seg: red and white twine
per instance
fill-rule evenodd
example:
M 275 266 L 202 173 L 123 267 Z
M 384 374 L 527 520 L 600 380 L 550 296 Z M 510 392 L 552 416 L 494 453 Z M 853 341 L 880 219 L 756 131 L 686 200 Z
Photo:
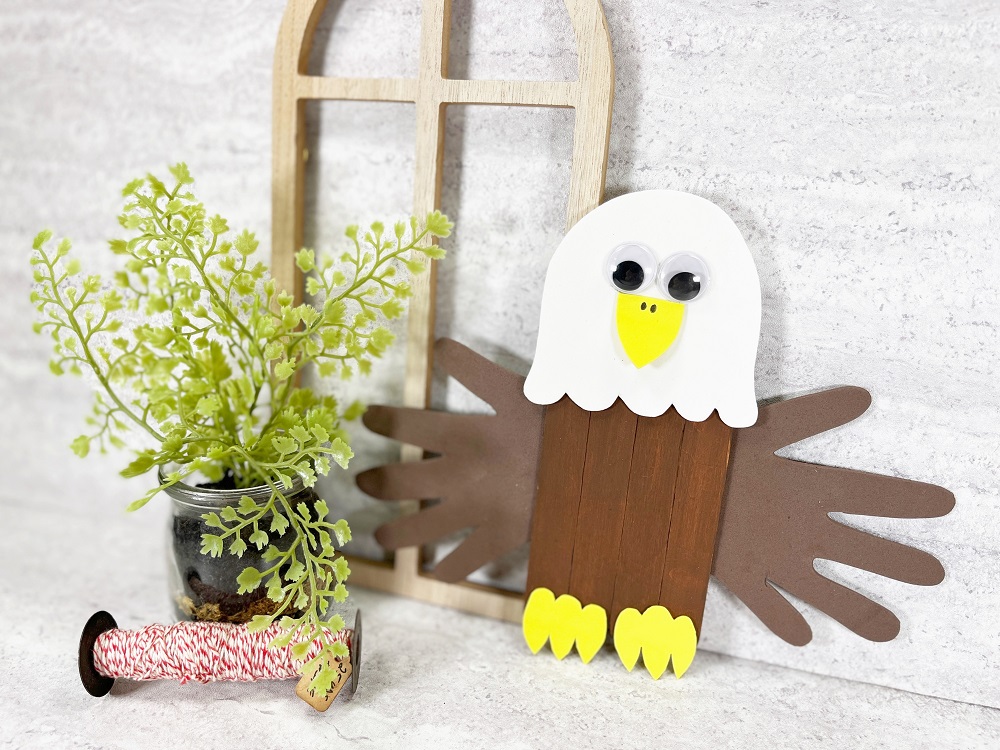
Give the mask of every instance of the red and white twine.
M 267 645 L 284 631 L 277 624 L 261 632 L 252 632 L 242 625 L 207 622 L 182 622 L 171 626 L 151 625 L 133 630 L 112 629 L 98 636 L 93 651 L 94 665 L 98 673 L 107 677 L 134 680 L 150 680 L 169 679 L 182 682 L 245 681 L 291 679 L 299 677 L 303 660 L 293 659 L 290 647 L 271 648 Z M 350 646 L 351 631 L 345 628 L 331 638 Z M 308 650 L 305 661 L 317 655 L 322 645 L 314 641 Z

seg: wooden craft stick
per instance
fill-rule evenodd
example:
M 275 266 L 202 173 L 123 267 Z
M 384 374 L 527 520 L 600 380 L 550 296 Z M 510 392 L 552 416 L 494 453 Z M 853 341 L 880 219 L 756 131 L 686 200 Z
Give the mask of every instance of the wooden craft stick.
M 631 606 L 642 612 L 648 607 L 661 603 L 659 598 L 679 464 L 684 421 L 673 408 L 658 418 L 639 418 L 627 495 L 625 516 L 612 607 L 609 613 L 609 622 L 614 623 L 622 609 Z
M 717 413 L 702 422 L 686 422 L 681 443 L 679 466 L 663 570 L 660 599 L 674 616 L 686 615 L 691 618 L 699 635 L 704 610 L 708 581 L 711 574 L 715 544 L 728 470 L 732 430 L 720 420 Z
M 608 410 L 591 413 L 587 452 L 573 554 L 569 592 L 585 604 L 596 604 L 609 611 L 612 606 L 618 559 L 624 521 L 628 480 L 633 460 L 633 449 L 636 435 L 637 417 L 622 401 L 617 400 Z
M 531 538 L 540 542 L 530 546 L 526 594 L 539 587 L 550 588 L 557 596 L 569 592 L 571 566 L 583 480 L 591 415 L 578 407 L 566 396 L 546 408 L 534 511 L 532 519 Z

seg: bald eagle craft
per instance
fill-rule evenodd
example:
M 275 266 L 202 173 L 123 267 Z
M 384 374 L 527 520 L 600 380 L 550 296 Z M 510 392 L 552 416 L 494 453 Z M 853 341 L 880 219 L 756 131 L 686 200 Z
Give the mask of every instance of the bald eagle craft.
M 816 572 L 815 558 L 833 560 L 912 584 L 933 585 L 944 579 L 943 567 L 929 554 L 833 521 L 830 512 L 906 518 L 941 517 L 954 507 L 951 492 L 932 485 L 778 458 L 777 449 L 857 418 L 871 401 L 865 390 L 846 386 L 757 408 L 753 380 L 761 312 L 759 281 L 751 254 L 735 224 L 722 209 L 702 198 L 674 191 L 649 191 L 621 196 L 593 210 L 569 231 L 550 261 L 544 289 L 536 355 L 525 381 L 448 339 L 437 343 L 437 359 L 451 374 L 494 407 L 496 415 L 456 415 L 412 409 L 372 407 L 364 418 L 369 428 L 440 455 L 415 463 L 381 467 L 359 475 L 358 486 L 379 499 L 437 498 L 439 503 L 380 527 L 376 536 L 389 549 L 428 543 L 463 529 L 474 530 L 434 571 L 439 578 L 454 582 L 530 539 L 527 597 L 522 623 L 526 642 L 535 653 L 547 642 L 560 659 L 573 648 L 588 662 L 611 635 L 622 662 L 631 670 L 641 654 L 647 670 L 657 679 L 670 663 L 679 677 L 694 659 L 710 576 L 714 576 L 779 636 L 798 646 L 811 640 L 809 625 L 778 588 L 815 606 L 866 639 L 884 641 L 896 637 L 900 622 L 888 609 Z

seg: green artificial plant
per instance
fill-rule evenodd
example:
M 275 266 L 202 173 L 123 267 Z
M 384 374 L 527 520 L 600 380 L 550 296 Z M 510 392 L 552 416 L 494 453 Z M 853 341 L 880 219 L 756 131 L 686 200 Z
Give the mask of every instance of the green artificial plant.
M 296 373 L 313 364 L 322 376 L 350 377 L 366 373 L 394 339 L 383 323 L 400 315 L 410 291 L 408 276 L 423 271 L 428 260 L 445 256 L 432 240 L 448 236 L 453 225 L 438 211 L 387 228 L 376 222 L 366 231 L 348 227 L 348 250 L 336 258 L 303 248 L 295 257 L 313 302 L 296 305 L 292 294 L 277 288 L 263 263 L 254 259 L 259 243 L 248 230 L 234 234 L 222 216 L 210 216 L 193 194 L 186 164 L 171 166 L 172 187 L 151 174 L 124 187 L 125 206 L 118 219 L 128 236 L 110 241 L 110 250 L 123 261 L 110 285 L 97 275 L 84 275 L 67 239 L 50 248 L 51 232 L 43 231 L 34 240 L 32 258 L 35 286 L 30 298 L 42 316 L 34 330 L 51 333 L 55 353 L 50 365 L 54 374 L 89 372 L 98 380 L 88 433 L 73 440 L 72 449 L 83 458 L 92 448 L 125 447 L 125 434 L 139 432 L 145 444 L 121 473 L 127 478 L 159 470 L 164 480 L 128 507 L 139 509 L 161 491 L 198 473 L 213 481 L 226 480 L 237 488 L 267 485 L 270 498 L 260 503 L 245 495 L 238 505 L 202 517 L 212 532 L 202 536 L 202 554 L 243 556 L 248 541 L 262 551 L 267 568 L 246 567 L 237 579 L 241 595 L 264 586 L 268 597 L 279 604 L 273 614 L 254 617 L 249 626 L 260 631 L 278 620 L 285 631 L 271 645 L 291 645 L 295 657 L 304 657 L 314 639 L 324 648 L 303 670 L 317 670 L 312 687 L 325 691 L 335 676 L 327 657 L 346 655 L 346 648 L 329 637 L 345 626 L 340 616 L 326 616 L 331 602 L 347 598 L 348 562 L 335 550 L 351 539 L 347 521 L 329 522 L 326 502 L 292 504 L 288 496 L 296 474 L 309 488 L 335 464 L 345 469 L 353 454 L 341 423 L 357 417 L 363 408 L 296 384 Z

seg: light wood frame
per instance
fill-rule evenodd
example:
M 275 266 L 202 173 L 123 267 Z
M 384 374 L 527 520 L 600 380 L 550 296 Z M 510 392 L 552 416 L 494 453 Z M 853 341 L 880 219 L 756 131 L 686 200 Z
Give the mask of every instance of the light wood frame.
M 601 0 L 565 0 L 576 39 L 579 78 L 575 81 L 460 80 L 447 78 L 451 0 L 422 0 L 422 25 L 417 78 L 355 78 L 310 76 L 307 72 L 313 36 L 328 0 L 289 0 L 280 27 L 274 57 L 272 159 L 272 274 L 281 288 L 293 291 L 297 304 L 303 296 L 303 281 L 294 263 L 294 253 L 302 246 L 305 158 L 305 105 L 308 100 L 347 100 L 415 103 L 416 109 L 415 179 L 413 213 L 419 217 L 439 207 L 444 147 L 444 114 L 447 104 L 472 104 L 575 108 L 575 117 L 567 228 L 601 202 L 605 179 L 613 94 L 613 64 L 610 40 Z M 485 616 L 520 622 L 522 594 L 470 583 L 446 584 L 422 572 L 419 547 L 397 550 L 392 564 L 350 557 L 351 583 L 407 596 Z M 414 279 L 408 319 L 404 405 L 425 409 L 429 400 L 434 322 L 435 268 Z M 417 460 L 422 456 L 419 447 L 404 446 L 401 460 Z

